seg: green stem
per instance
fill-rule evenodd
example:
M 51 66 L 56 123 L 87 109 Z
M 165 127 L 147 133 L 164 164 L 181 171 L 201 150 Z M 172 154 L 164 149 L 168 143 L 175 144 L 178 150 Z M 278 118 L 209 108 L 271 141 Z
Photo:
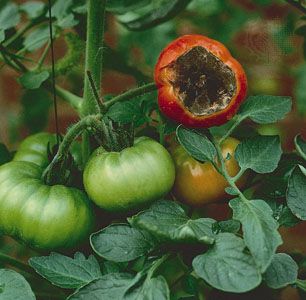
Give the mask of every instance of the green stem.
M 53 170 L 57 164 L 63 160 L 66 156 L 73 141 L 86 129 L 90 127 L 96 127 L 98 123 L 99 124 L 101 117 L 100 113 L 99 115 L 90 115 L 85 117 L 75 124 L 69 129 L 59 147 L 59 149 L 57 153 L 50 164 L 48 166 L 43 173 L 42 177 L 44 181 L 48 184 L 48 183 L 52 182 Z M 59 174 L 55 174 L 56 176 Z
M 103 50 L 104 27 L 105 19 L 105 10 L 106 0 L 88 0 L 87 29 L 86 58 L 85 56 L 85 71 L 90 71 L 96 86 L 97 86 L 100 91 L 102 74 Z M 99 108 L 92 93 L 90 83 L 85 72 L 84 76 L 84 100 L 81 109 L 81 116 L 85 116 L 90 114 L 94 114 L 98 112 Z M 87 133 L 84 133 L 83 137 L 82 150 L 83 163 L 86 163 L 90 154 L 90 148 L 89 137 Z
M 152 277 L 157 269 L 169 258 L 170 254 L 165 254 L 167 255 L 164 255 L 159 259 L 155 261 L 149 271 L 148 270 L 147 279 L 153 278 Z
M 235 182 L 235 178 L 230 176 L 227 171 L 224 159 L 222 155 L 222 153 L 219 142 L 214 139 L 214 144 L 217 151 L 218 162 L 219 161 L 221 165 L 221 167 L 220 167 L 215 163 L 213 161 L 213 164 L 216 169 L 221 175 L 225 177 L 225 178 L 233 189 L 237 192 L 237 194 L 242 201 L 246 203 L 250 202 L 249 201 L 240 190 L 237 186 Z
M 37 64 L 36 70 L 37 68 L 37 70 L 41 69 L 42 66 L 44 62 L 49 51 L 51 45 L 51 41 L 49 41 L 45 47 L 45 48 Z
M 56 92 L 58 96 L 70 104 L 75 110 L 79 112 L 80 111 L 83 100 L 82 98 L 57 85 L 56 86 Z
M 37 275 L 37 273 L 28 265 L 12 257 L 2 253 L 0 253 L 0 261 L 1 263 L 10 265 L 28 273 L 32 275 L 38 276 Z
M 4 46 L 7 47 L 9 46 L 20 37 L 26 32 L 34 26 L 36 24 L 32 21 L 30 21 L 26 24 L 19 30 L 9 39 L 4 43 Z
M 149 83 L 147 84 L 142 86 L 128 91 L 113 98 L 105 103 L 106 108 L 108 108 L 114 104 L 118 102 L 122 102 L 130 99 L 136 97 L 155 91 L 157 88 L 155 84 L 156 83 Z
M 235 118 L 234 116 L 234 122 L 232 126 L 231 127 L 221 139 L 219 139 L 219 145 L 221 145 L 223 143 L 225 139 L 229 137 L 233 132 L 245 118 L 238 115 L 237 114 Z

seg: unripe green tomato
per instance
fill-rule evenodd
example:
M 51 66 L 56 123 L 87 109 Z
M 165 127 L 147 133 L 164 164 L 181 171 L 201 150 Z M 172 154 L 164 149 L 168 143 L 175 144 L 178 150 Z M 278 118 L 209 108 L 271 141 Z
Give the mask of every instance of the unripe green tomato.
M 140 208 L 162 197 L 170 191 L 175 179 L 175 168 L 171 157 L 167 150 L 160 144 L 154 140 L 147 137 L 136 138 L 133 146 L 126 148 L 120 152 L 107 152 L 102 148 L 98 148 L 91 157 L 84 170 L 83 179 L 85 189 L 91 199 L 99 206 L 107 211 L 120 212 L 127 211 Z
M 49 163 L 47 150 L 48 148 L 48 143 L 51 151 L 53 147 L 57 143 L 57 139 L 55 134 L 45 132 L 41 132 L 33 135 L 31 135 L 26 138 L 21 142 L 17 151 L 14 156 L 13 161 L 25 161 L 34 163 L 42 168 L 46 168 L 50 162 Z M 70 151 L 77 165 L 81 165 L 81 145 L 75 140 L 70 147 Z
M 48 143 L 50 143 L 50 150 L 55 145 L 57 141 L 55 135 L 49 133 L 44 132 L 35 134 L 28 137 L 22 141 L 12 161 L 26 161 L 31 162 L 35 164 L 44 168 L 49 164 L 47 152 Z
M 35 248 L 49 250 L 72 247 L 84 239 L 90 232 L 93 226 L 94 217 L 89 200 L 85 193 L 77 189 L 68 187 L 61 185 L 48 186 L 41 180 L 43 169 L 33 163 L 27 162 L 11 162 L 0 166 L 0 232 L 16 238 Z

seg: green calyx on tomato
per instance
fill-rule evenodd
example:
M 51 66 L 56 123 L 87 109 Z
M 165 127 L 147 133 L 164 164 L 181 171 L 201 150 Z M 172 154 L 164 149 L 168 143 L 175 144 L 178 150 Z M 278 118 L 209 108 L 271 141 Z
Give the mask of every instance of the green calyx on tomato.
M 165 195 L 171 190 L 175 177 L 175 169 L 172 158 L 166 149 L 159 143 L 147 137 L 135 138 L 134 146 L 126 148 L 119 152 L 109 152 L 100 147 L 93 153 L 84 170 L 83 179 L 85 189 L 91 199 L 99 206 L 107 211 L 116 212 L 123 212 L 134 209 L 138 209 L 149 204 L 155 200 L 159 199 Z
M 169 118 L 188 127 L 208 127 L 220 125 L 225 123 L 232 118 L 245 98 L 247 90 L 247 81 L 245 73 L 238 61 L 233 58 L 225 46 L 219 42 L 200 35 L 185 35 L 171 42 L 161 53 L 155 68 L 154 76 L 158 91 L 158 102 L 160 110 Z
M 184 149 L 181 145 L 172 148 L 171 152 L 176 168 L 176 177 L 173 189 L 174 194 L 177 199 L 192 206 L 201 206 L 210 203 L 225 200 L 229 198 L 224 189 L 229 186 L 226 180 L 213 166 L 210 162 L 201 163 L 192 158 Z M 234 157 L 235 150 L 239 143 L 240 142 L 236 139 L 229 137 L 221 144 L 222 155 L 225 160 L 226 168 L 230 176 L 235 176 L 239 171 L 239 166 Z M 241 187 L 246 183 L 247 175 L 243 175 L 236 184 Z
M 61 185 L 55 185 L 51 186 L 44 184 L 41 178 L 43 169 L 31 162 L 15 162 L 6 163 L 0 167 L 0 231 L 5 234 L 9 235 L 18 239 L 35 248 L 49 250 L 73 247 L 84 239 L 90 232 L 93 226 L 94 220 L 94 215 L 88 198 L 85 193 L 77 189 L 68 187 Z

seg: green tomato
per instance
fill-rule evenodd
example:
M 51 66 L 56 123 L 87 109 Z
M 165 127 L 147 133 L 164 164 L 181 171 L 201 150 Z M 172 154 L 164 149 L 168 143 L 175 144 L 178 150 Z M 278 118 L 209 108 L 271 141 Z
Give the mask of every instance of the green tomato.
M 39 166 L 43 168 L 47 167 L 49 163 L 47 150 L 48 148 L 48 143 L 50 146 L 50 150 L 57 143 L 57 139 L 55 134 L 48 133 L 42 132 L 30 136 L 24 139 L 19 146 L 18 150 L 14 156 L 13 161 L 25 161 L 34 163 Z M 71 146 L 70 150 L 73 157 L 77 165 L 80 166 L 81 164 L 81 146 L 79 142 L 74 141 Z
M 99 148 L 93 153 L 84 170 L 83 179 L 85 189 L 91 199 L 100 207 L 108 211 L 121 212 L 140 208 L 162 197 L 170 191 L 175 179 L 175 168 L 171 157 L 167 150 L 160 144 L 149 138 L 145 137 L 141 137 L 136 139 L 133 146 L 125 149 L 120 152 L 107 152 L 103 148 Z
M 49 163 L 47 152 L 48 143 L 50 143 L 50 149 L 56 144 L 57 140 L 55 135 L 49 133 L 44 132 L 35 134 L 28 137 L 22 141 L 12 161 L 24 161 L 31 162 L 43 168 L 47 167 Z
M 93 212 L 88 198 L 85 193 L 77 189 L 68 187 L 61 185 L 47 186 L 41 179 L 43 169 L 31 162 L 11 162 L 0 166 L 0 232 L 18 239 L 35 248 L 49 250 L 73 247 L 85 238 L 90 232 L 93 226 L 94 220 Z

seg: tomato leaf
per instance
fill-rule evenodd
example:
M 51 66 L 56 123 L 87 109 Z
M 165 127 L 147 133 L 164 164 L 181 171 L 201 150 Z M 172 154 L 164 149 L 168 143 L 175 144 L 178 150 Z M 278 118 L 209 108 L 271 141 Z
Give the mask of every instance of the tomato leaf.
M 245 103 L 241 107 L 239 113 L 242 118 L 249 118 L 253 121 L 260 124 L 266 124 L 273 123 L 284 118 L 289 111 L 291 110 L 292 102 L 290 97 L 278 96 L 261 95 L 259 96 L 253 96 L 249 97 Z
M 18 6 L 14 3 L 8 3 L 0 12 L 0 26 L 1 30 L 5 30 L 16 26 L 20 21 L 20 15 L 18 10 Z
M 79 289 L 73 294 L 68 297 L 67 300 L 73 300 L 96 299 L 122 299 L 126 291 L 135 283 L 135 279 L 131 274 L 125 273 L 113 273 L 104 275 L 99 279 L 93 281 Z
M 155 278 L 150 278 L 146 280 L 145 281 L 143 285 L 131 291 L 129 291 L 125 294 L 123 299 L 135 300 L 139 299 L 166 300 L 170 300 L 170 293 L 169 288 L 167 282 L 164 277 L 160 276 L 159 276 Z
M 57 253 L 51 253 L 50 256 L 34 257 L 30 258 L 29 263 L 35 270 L 35 271 L 55 285 L 63 288 L 72 289 L 79 288 L 89 283 L 96 279 L 101 278 L 102 274 L 101 275 L 100 267 L 95 257 L 91 255 L 88 259 L 81 253 L 77 252 L 74 256 L 74 259 Z
M 302 220 L 306 220 L 306 170 L 303 166 L 297 165 L 299 166 L 296 166 L 289 179 L 287 193 L 286 197 L 288 206 L 294 215 L 298 218 Z
M 115 14 L 123 14 L 130 11 L 140 8 L 149 4 L 150 4 L 151 1 L 149 0 L 108 0 L 106 4 L 106 10 Z
M 294 260 L 288 255 L 284 253 L 278 253 L 274 255 L 271 263 L 264 274 L 263 273 L 263 278 L 269 287 L 275 289 L 279 289 L 284 287 L 297 281 L 298 271 L 298 266 Z
M 281 157 L 282 153 L 281 147 L 280 140 L 279 136 L 258 136 L 245 140 L 237 146 L 235 153 L 235 157 L 238 162 L 240 167 L 244 170 L 251 169 L 256 172 L 261 174 L 273 172 L 277 167 Z
M 240 222 L 236 220 L 226 220 L 224 221 L 220 221 L 213 224 L 213 232 L 218 232 L 216 233 L 223 232 L 236 233 L 240 230 L 240 226 L 241 226 Z
M 241 200 L 237 198 L 232 200 L 231 200 L 229 204 L 233 211 L 233 219 L 240 221 L 242 225 L 243 234 L 245 242 L 255 260 L 256 263 L 262 272 L 266 270 L 270 263 L 277 248 L 282 242 L 281 236 L 277 230 L 278 228 L 278 222 L 272 217 L 273 211 L 266 202 L 262 200 L 253 200 L 246 202 L 241 201 Z
M 299 154 L 305 161 L 306 159 L 306 141 L 304 141 L 302 137 L 300 136 L 302 135 L 297 135 L 294 140 L 296 149 Z
M 0 165 L 4 164 L 8 162 L 12 159 L 12 155 L 11 154 L 7 148 L 4 144 L 0 143 Z
M 120 22 L 130 30 L 136 31 L 148 29 L 158 25 L 167 21 L 173 18 L 187 7 L 187 5 L 193 0 L 162 0 L 159 5 L 156 5 L 152 10 L 140 17 L 128 22 Z
M 152 251 L 156 245 L 156 240 L 147 232 L 139 230 L 135 228 L 131 228 L 128 224 L 114 224 L 102 229 L 98 232 L 91 235 L 90 240 L 91 245 L 94 251 L 100 256 L 108 260 L 116 262 L 125 262 L 133 260 Z
M 129 219 L 131 225 L 145 230 L 157 237 L 167 240 L 178 242 L 196 241 L 201 243 L 210 244 L 214 243 L 215 236 L 212 231 L 212 226 L 215 222 L 215 220 L 208 218 L 204 218 L 192 220 L 188 218 L 181 206 L 172 201 L 162 200 L 153 204 L 149 209 L 138 214 Z
M 204 135 L 198 131 L 185 128 L 181 125 L 177 127 L 176 133 L 177 139 L 184 148 L 192 157 L 201 162 L 210 161 L 214 160 L 216 156 L 216 150 L 212 142 Z
M 50 74 L 49 73 L 48 71 L 43 71 L 41 72 L 29 72 L 25 73 L 19 78 L 19 82 L 21 83 L 24 88 L 29 89 L 36 89 L 40 87 L 42 83 L 48 79 Z
M 246 247 L 242 239 L 230 233 L 220 233 L 217 237 L 214 246 L 204 254 L 195 257 L 192 264 L 196 274 L 203 279 L 213 287 L 227 292 L 242 293 L 253 289 L 260 284 L 261 280 L 260 272 L 257 268 L 254 260 L 252 256 L 244 251 Z
M 25 12 L 27 15 L 29 19 L 34 19 L 40 16 L 42 13 L 45 7 L 45 5 L 43 2 L 39 1 L 27 1 L 27 2 L 20 5 L 20 10 Z
M 26 36 L 23 43 L 24 49 L 30 52 L 32 52 L 40 48 L 49 41 L 50 37 L 50 34 L 48 26 L 42 26 L 35 29 L 31 32 L 31 33 Z
M 12 299 L 21 299 L 34 300 L 36 299 L 34 294 L 29 284 L 22 275 L 12 270 L 4 269 L 0 269 L 0 298 L 4 300 L 5 299 L 9 300 Z

